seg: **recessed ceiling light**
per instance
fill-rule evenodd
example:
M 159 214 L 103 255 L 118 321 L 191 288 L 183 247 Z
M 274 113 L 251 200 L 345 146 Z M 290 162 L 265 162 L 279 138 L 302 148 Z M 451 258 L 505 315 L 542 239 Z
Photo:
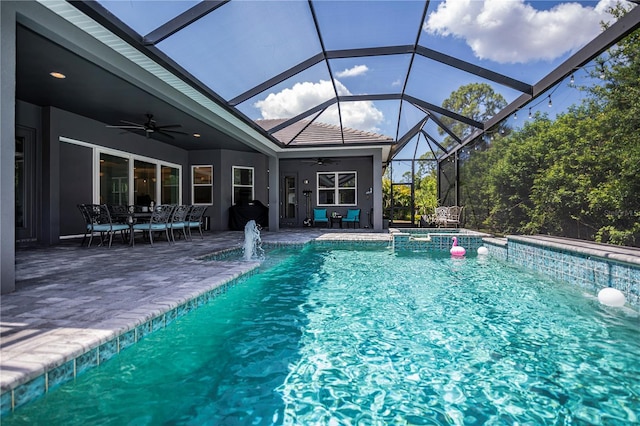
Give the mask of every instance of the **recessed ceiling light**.
M 51 72 L 50 75 L 55 78 L 59 79 L 63 79 L 67 76 L 59 72 Z
M 198 138 L 202 137 L 201 136 L 201 134 L 197 133 L 193 133 L 193 137 Z

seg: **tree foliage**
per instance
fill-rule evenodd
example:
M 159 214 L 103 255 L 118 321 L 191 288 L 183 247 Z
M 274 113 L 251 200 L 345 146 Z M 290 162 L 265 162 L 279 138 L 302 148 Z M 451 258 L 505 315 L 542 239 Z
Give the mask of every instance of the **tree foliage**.
M 507 103 L 503 96 L 495 92 L 489 84 L 483 83 L 471 83 L 460 87 L 444 100 L 442 105 L 444 108 L 476 121 L 483 122 L 492 117 L 499 111 L 505 107 Z M 462 140 L 471 134 L 474 128 L 468 124 L 443 116 L 440 121 L 446 126 L 457 136 Z M 444 144 L 450 146 L 452 142 L 448 136 Z M 440 135 L 444 135 L 446 131 L 439 129 Z
M 607 60 L 600 62 L 605 70 L 605 80 L 600 84 L 583 89 L 589 94 L 580 104 L 551 120 L 547 116 L 538 114 L 521 129 L 491 142 L 487 147 L 471 152 L 461 165 L 461 186 L 467 209 L 467 216 L 474 227 L 489 229 L 497 233 L 548 234 L 635 246 L 640 246 L 640 121 L 640 32 L 636 31 L 608 52 Z M 617 13 L 625 12 L 618 8 Z

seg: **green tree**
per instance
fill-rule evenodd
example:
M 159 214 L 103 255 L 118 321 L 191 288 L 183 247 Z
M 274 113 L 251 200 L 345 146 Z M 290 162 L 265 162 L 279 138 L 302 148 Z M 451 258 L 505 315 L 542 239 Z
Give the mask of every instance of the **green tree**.
M 456 91 L 452 92 L 448 98 L 443 101 L 442 107 L 476 121 L 483 122 L 494 116 L 497 112 L 506 107 L 507 103 L 503 96 L 495 92 L 489 84 L 485 83 L 472 83 L 459 87 Z M 446 126 L 457 136 L 462 140 L 469 136 L 475 128 L 467 124 L 442 115 L 440 121 Z M 444 141 L 445 146 L 450 147 L 454 143 L 451 137 L 447 136 Z M 444 135 L 446 132 L 439 128 L 440 135 Z

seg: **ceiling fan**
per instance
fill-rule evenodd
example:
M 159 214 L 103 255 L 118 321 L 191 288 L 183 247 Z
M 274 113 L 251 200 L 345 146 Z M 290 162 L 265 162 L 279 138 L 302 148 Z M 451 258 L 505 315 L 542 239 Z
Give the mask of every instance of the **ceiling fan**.
M 139 131 L 143 132 L 148 139 L 152 134 L 155 133 L 174 139 L 172 134 L 181 134 L 186 135 L 189 133 L 177 130 L 170 130 L 176 128 L 183 127 L 179 124 L 174 124 L 158 126 L 152 114 L 146 113 L 147 121 L 143 124 L 133 122 L 124 120 L 119 120 L 123 125 L 107 125 L 108 128 L 116 128 L 131 131 Z
M 313 163 L 319 165 L 324 165 L 333 164 L 338 162 L 340 161 L 329 158 L 317 157 L 319 158 L 307 159 L 303 159 L 302 162 L 309 163 Z

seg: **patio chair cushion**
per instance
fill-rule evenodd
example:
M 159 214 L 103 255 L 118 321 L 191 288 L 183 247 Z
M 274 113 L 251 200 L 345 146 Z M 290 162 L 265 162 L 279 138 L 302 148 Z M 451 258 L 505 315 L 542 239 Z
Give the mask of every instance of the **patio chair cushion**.
M 348 209 L 347 214 L 342 220 L 343 223 L 353 223 L 355 228 L 355 225 L 357 222 L 359 227 L 360 225 L 360 209 Z
M 168 224 L 164 223 L 142 223 L 140 224 L 134 224 L 133 227 L 136 230 L 154 230 L 154 231 L 167 229 Z

